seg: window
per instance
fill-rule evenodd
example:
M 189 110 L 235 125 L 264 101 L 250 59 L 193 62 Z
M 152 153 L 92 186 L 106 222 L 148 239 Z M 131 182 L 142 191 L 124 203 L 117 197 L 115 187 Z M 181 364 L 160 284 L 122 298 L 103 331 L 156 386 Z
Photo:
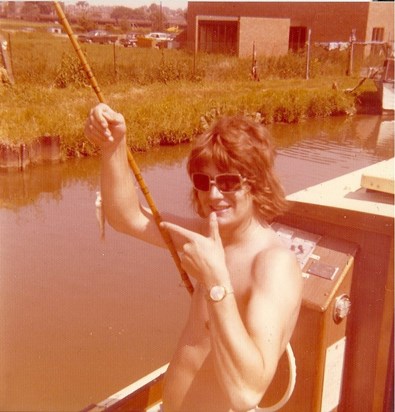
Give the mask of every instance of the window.
M 385 61 L 384 66 L 384 78 L 389 82 L 394 82 L 394 61 L 393 59 L 389 59 Z
M 372 31 L 372 41 L 382 42 L 384 38 L 384 28 L 382 27 L 374 27 Z M 374 55 L 376 55 L 380 54 L 380 50 L 382 49 L 380 45 L 372 45 L 371 49 L 371 53 Z
M 384 37 L 384 28 L 380 27 L 374 27 L 372 33 L 372 41 L 383 41 Z
M 199 36 L 198 40 L 199 50 L 209 53 L 237 54 L 237 22 L 233 21 L 232 22 L 226 21 L 199 21 Z
M 298 26 L 300 27 L 294 26 L 296 27 L 290 27 L 289 40 L 289 49 L 295 52 L 296 52 L 301 49 L 304 49 L 306 43 L 307 37 L 307 29 L 306 27 Z

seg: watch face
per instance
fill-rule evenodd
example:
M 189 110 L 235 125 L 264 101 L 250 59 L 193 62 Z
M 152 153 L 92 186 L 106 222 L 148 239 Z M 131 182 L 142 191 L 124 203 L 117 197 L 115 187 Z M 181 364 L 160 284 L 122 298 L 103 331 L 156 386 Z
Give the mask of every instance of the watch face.
M 217 302 L 222 300 L 225 296 L 226 294 L 226 290 L 224 286 L 213 286 L 210 290 L 210 297 L 212 300 Z

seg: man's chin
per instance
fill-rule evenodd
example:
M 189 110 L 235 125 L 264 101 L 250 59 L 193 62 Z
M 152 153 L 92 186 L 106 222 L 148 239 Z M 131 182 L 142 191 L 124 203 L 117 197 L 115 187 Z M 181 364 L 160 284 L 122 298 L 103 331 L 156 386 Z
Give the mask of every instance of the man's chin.
M 218 224 L 225 223 L 231 218 L 231 209 L 229 208 L 227 209 L 215 210 L 211 210 L 207 213 L 207 217 L 213 212 L 215 213 L 217 218 Z
M 223 230 L 234 226 L 235 222 L 230 213 L 223 213 L 217 214 L 216 212 L 217 217 L 217 221 L 219 229 Z

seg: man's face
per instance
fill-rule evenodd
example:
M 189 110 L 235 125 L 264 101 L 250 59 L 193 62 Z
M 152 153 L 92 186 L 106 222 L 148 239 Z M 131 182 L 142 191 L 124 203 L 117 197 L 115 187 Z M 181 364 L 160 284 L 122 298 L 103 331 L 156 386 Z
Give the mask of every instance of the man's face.
M 240 189 L 234 192 L 221 192 L 213 182 L 210 187 L 209 191 L 197 191 L 197 195 L 201 208 L 202 213 L 204 217 L 208 217 L 209 214 L 214 211 L 216 213 L 218 222 L 220 228 L 229 228 L 242 226 L 245 221 L 249 221 L 253 215 L 253 203 L 252 198 L 249 193 L 249 187 L 247 183 L 243 183 Z M 200 172 L 208 174 L 211 178 L 212 181 L 216 175 L 223 174 L 213 165 L 209 165 L 200 170 Z M 231 170 L 227 173 L 237 173 L 237 171 Z

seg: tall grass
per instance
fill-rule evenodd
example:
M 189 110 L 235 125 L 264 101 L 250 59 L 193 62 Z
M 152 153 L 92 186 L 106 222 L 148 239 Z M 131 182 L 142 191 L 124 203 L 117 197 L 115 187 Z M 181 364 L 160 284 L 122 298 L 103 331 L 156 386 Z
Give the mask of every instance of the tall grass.
M 339 52 L 330 63 L 328 55 L 322 60 L 318 54 L 311 57 L 310 80 L 304 80 L 306 55 L 294 54 L 277 58 L 259 58 L 258 65 L 261 81 L 257 82 L 250 80 L 251 59 L 242 59 L 226 56 L 202 54 L 194 55 L 186 51 L 167 49 L 124 48 L 119 46 L 90 44 L 81 46 L 108 103 L 124 114 L 129 127 L 129 145 L 136 150 L 142 150 L 156 144 L 174 144 L 190 140 L 202 130 L 202 119 L 210 119 L 219 113 L 246 113 L 260 118 L 263 123 L 280 122 L 298 122 L 307 117 L 326 116 L 349 113 L 355 105 L 355 96 L 346 94 L 341 90 L 354 86 L 358 79 L 344 76 L 346 55 Z M 61 135 L 66 155 L 92 154 L 95 150 L 84 138 L 83 125 L 89 109 L 97 102 L 68 38 L 38 31 L 31 33 L 15 32 L 8 36 L 10 42 L 15 85 L 0 87 L 0 141 L 27 142 L 41 135 Z M 338 88 L 332 87 L 335 81 Z
M 195 56 L 191 52 L 169 49 L 125 48 L 115 45 L 85 44 L 81 46 L 100 84 L 107 85 L 117 82 L 132 82 L 136 84 L 149 84 L 155 82 L 166 82 L 178 80 L 200 80 L 213 81 L 248 80 L 251 67 L 251 59 L 219 55 L 199 54 Z M 11 45 L 14 76 L 19 84 L 24 83 L 50 86 L 54 83 L 62 62 L 67 56 L 76 59 L 74 51 L 67 37 L 52 35 L 45 32 L 38 31 L 30 33 L 16 32 L 8 36 Z M 306 53 L 291 53 L 285 56 L 275 57 L 258 57 L 258 69 L 261 79 L 304 79 L 306 72 Z M 348 51 L 334 51 L 328 52 L 314 47 L 310 60 L 309 74 L 310 78 L 333 76 L 344 76 L 347 70 L 348 58 Z

